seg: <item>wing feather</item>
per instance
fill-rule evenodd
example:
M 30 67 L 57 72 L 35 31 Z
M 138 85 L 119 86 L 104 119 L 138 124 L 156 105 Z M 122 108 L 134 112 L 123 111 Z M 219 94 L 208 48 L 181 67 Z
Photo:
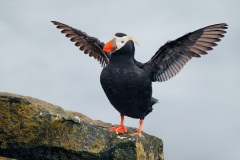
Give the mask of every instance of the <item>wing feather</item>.
M 67 25 L 56 21 L 52 21 L 53 24 L 57 26 L 56 28 L 61 29 L 61 33 L 65 34 L 66 36 L 66 37 L 70 38 L 70 41 L 75 42 L 75 46 L 80 47 L 78 48 L 86 54 L 87 54 L 91 57 L 93 57 L 99 61 L 102 66 L 106 66 L 109 62 L 109 61 L 107 53 L 103 52 L 102 47 L 103 49 L 104 43 L 100 41 L 96 38 L 95 37 L 91 37 L 84 32 L 83 32 L 80 30 L 75 29 Z
M 198 43 L 199 41 L 204 42 L 209 42 L 210 43 L 222 41 L 218 38 L 208 38 L 202 37 L 198 39 Z
M 153 82 L 158 81 L 162 82 L 167 80 L 171 78 L 180 72 L 180 71 L 189 60 L 193 57 L 201 57 L 201 55 L 205 55 L 209 53 L 206 52 L 214 49 L 211 47 L 217 46 L 216 42 L 219 42 L 226 32 L 226 30 L 228 25 L 224 23 L 220 23 L 222 24 L 217 24 L 202 28 L 193 32 L 191 32 L 173 41 L 169 41 L 159 49 L 151 59 L 147 63 L 143 64 L 141 68 L 150 75 Z
M 210 47 L 217 46 L 217 44 L 213 42 L 212 43 L 204 41 L 197 41 L 195 44 L 202 46 Z

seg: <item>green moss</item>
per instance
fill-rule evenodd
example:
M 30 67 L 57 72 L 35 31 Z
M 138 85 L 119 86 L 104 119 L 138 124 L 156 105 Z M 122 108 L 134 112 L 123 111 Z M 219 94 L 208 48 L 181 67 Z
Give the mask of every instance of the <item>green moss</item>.
M 154 154 L 155 153 L 151 152 L 149 154 L 149 160 L 154 160 Z
M 143 145 L 141 143 L 137 142 L 136 145 L 137 156 L 137 160 L 146 160 L 146 154 L 144 150 Z
M 1 129 L 0 136 L 3 141 L 2 142 L 1 147 L 9 147 L 7 146 L 13 144 L 17 144 L 20 146 L 24 146 L 24 144 L 36 144 L 39 138 L 44 132 L 44 128 L 45 128 L 47 123 L 44 123 L 48 120 L 44 119 L 36 119 L 36 114 L 38 114 L 38 110 L 31 104 L 29 103 L 25 100 L 14 98 L 9 98 L 5 97 L 7 98 L 0 98 L 0 127 Z M 7 140 L 7 142 L 4 141 Z
M 159 153 L 160 160 L 164 160 L 164 152 L 160 152 L 162 153 Z
M 77 131 L 77 127 L 75 123 L 73 126 L 73 133 L 75 134 Z
M 108 157 L 112 157 L 109 159 L 120 160 L 135 160 L 137 159 L 136 148 L 135 143 L 130 141 L 122 143 L 119 143 L 109 150 L 104 152 L 105 153 L 102 153 L 103 158 L 101 159 L 105 159 L 103 160 L 110 158 Z M 107 157 L 109 158 L 106 158 Z

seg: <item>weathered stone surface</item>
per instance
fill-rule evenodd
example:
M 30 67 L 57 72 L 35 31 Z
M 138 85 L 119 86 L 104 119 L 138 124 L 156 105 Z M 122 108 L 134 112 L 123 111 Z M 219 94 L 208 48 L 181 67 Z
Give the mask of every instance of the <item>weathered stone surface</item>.
M 163 144 L 161 139 L 144 133 L 142 137 L 136 136 L 131 136 L 127 134 L 122 135 L 118 135 L 114 132 L 108 130 L 111 124 L 93 120 L 80 113 L 64 110 L 60 107 L 34 98 L 18 95 L 0 92 L 0 155 L 2 160 L 5 157 L 16 159 L 43 159 L 56 160 L 60 159 L 73 160 L 141 160 L 163 160 Z M 136 131 L 136 128 L 130 128 L 126 128 L 131 132 Z

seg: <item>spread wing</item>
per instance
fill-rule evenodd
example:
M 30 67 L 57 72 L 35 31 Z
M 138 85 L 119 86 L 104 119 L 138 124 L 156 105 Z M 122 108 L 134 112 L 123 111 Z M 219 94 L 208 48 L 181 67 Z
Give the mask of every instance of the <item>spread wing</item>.
M 91 57 L 93 57 L 99 61 L 102 66 L 106 66 L 109 62 L 108 53 L 103 52 L 102 48 L 103 50 L 104 43 L 100 41 L 96 38 L 95 37 L 91 37 L 84 32 L 81 31 L 59 22 L 53 21 L 52 22 L 53 24 L 57 26 L 58 29 L 62 29 L 61 33 L 66 34 L 66 37 L 70 38 L 71 41 L 74 42 L 77 47 L 86 54 L 87 54 Z
M 189 60 L 193 57 L 199 57 L 208 53 L 206 51 L 212 50 L 212 47 L 218 45 L 214 42 L 219 42 L 226 32 L 224 29 L 227 29 L 227 24 L 223 23 L 221 24 L 217 24 L 202 28 L 193 32 L 191 32 L 173 41 L 168 42 L 160 48 L 150 60 L 141 67 L 144 71 L 150 74 L 152 81 L 160 81 L 160 82 L 168 80 L 177 74 Z

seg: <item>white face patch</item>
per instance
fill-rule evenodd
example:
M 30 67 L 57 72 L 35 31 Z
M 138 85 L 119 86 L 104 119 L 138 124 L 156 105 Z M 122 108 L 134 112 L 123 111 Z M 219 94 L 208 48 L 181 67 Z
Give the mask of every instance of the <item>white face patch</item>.
M 123 47 L 126 43 L 126 42 L 130 40 L 128 36 L 124 36 L 122 37 L 116 37 L 116 42 L 117 50 Z
M 128 36 L 118 37 L 114 35 L 113 39 L 109 42 L 113 42 L 112 43 L 113 52 L 115 52 L 115 51 L 120 49 L 121 48 L 130 40 L 131 40 L 136 44 L 139 46 L 139 45 L 136 39 L 132 36 Z

